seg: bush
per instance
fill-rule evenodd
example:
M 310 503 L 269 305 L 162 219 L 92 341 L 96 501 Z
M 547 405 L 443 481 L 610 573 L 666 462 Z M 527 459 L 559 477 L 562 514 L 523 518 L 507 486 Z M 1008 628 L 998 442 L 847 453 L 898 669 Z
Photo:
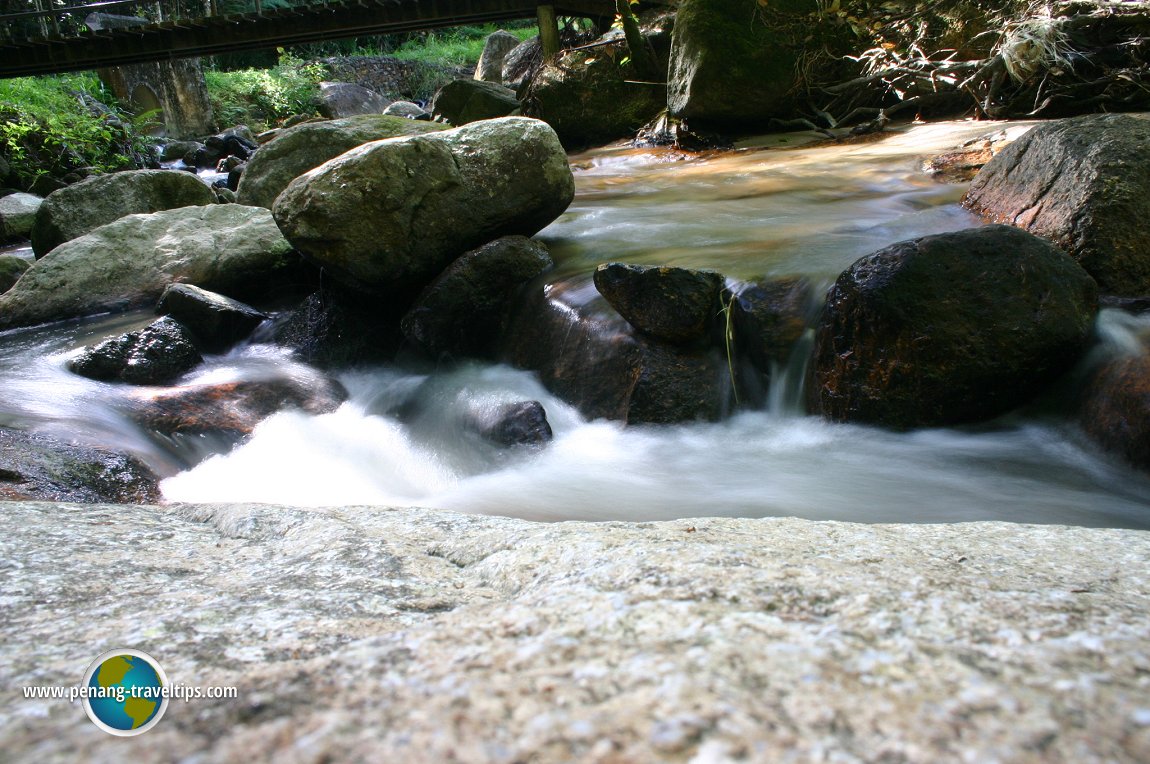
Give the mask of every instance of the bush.
M 254 129 L 262 129 L 273 126 L 290 116 L 300 114 L 311 116 L 317 114 L 318 98 L 318 84 L 323 76 L 323 65 L 316 62 L 307 63 L 289 54 L 281 52 L 278 65 L 270 69 L 247 69 L 227 72 L 207 71 L 205 77 L 212 106 L 217 122 L 226 125 L 247 124 Z

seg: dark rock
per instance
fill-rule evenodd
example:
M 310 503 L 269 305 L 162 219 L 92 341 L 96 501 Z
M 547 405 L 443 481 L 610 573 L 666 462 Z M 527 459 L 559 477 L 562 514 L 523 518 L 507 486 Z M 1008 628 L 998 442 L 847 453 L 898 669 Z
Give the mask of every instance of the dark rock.
M 411 310 L 402 319 L 401 325 L 405 338 L 433 357 L 445 355 L 491 358 L 496 350 L 496 343 L 504 331 L 513 295 L 526 283 L 554 266 L 544 244 L 519 236 L 499 238 L 458 258 L 424 290 Z
M 958 424 L 994 418 L 1026 402 L 1076 362 L 1088 342 L 1097 308 L 1097 285 L 1070 257 L 1042 239 L 1007 226 L 994 226 L 903 241 L 860 259 L 840 276 L 828 294 L 826 307 L 816 331 L 812 384 L 807 388 L 810 408 L 834 420 L 866 422 L 901 428 Z
M 37 257 L 42 257 L 61 244 L 86 234 L 99 227 L 134 213 L 149 213 L 182 207 L 210 205 L 213 201 L 211 191 L 195 175 L 175 170 L 136 170 L 93 177 L 49 194 L 38 209 L 31 233 L 32 246 Z
M 352 83 L 338 82 L 320 82 L 319 111 L 326 118 L 336 119 L 369 114 L 381 114 L 389 105 L 391 101 L 373 90 Z
M 246 166 L 237 191 L 237 200 L 243 204 L 271 208 L 276 198 L 294 178 L 358 146 L 373 141 L 405 135 L 420 134 L 445 130 L 444 126 L 412 121 L 398 117 L 381 115 L 367 115 L 339 120 L 309 122 L 286 129 L 256 152 Z
M 36 178 L 29 187 L 28 190 L 31 194 L 46 198 L 46 197 L 55 192 L 68 187 L 68 185 L 60 180 L 51 176 L 45 174 Z
M 89 348 L 68 363 L 69 369 L 79 375 L 102 381 L 121 381 L 138 385 L 158 385 L 168 383 L 201 363 L 202 359 L 187 329 L 175 319 L 164 317 L 143 328 L 101 342 Z
M 396 116 L 414 120 L 428 121 L 432 119 L 432 114 L 417 104 L 409 101 L 395 101 L 389 105 L 383 110 L 383 114 L 389 116 Z
M 129 404 L 127 415 L 143 427 L 160 435 L 222 435 L 236 439 L 249 434 L 261 420 L 283 409 L 296 409 L 315 415 L 333 412 L 347 397 L 347 391 L 335 380 L 319 376 L 315 379 L 284 378 L 191 386 L 155 391 L 140 395 Z
M 719 296 L 723 286 L 723 278 L 719 273 L 672 267 L 645 266 L 620 263 L 608 263 L 598 266 L 594 274 L 595 286 L 620 315 L 638 330 L 655 338 L 676 343 L 694 342 L 707 336 L 720 310 Z
M 520 105 L 513 90 L 494 83 L 471 80 L 456 80 L 442 87 L 436 94 L 431 105 L 431 110 L 436 119 L 442 119 L 456 127 L 473 122 L 507 116 L 518 110 Z
M 519 44 L 506 55 L 502 71 L 502 83 L 511 89 L 518 91 L 525 82 L 533 78 L 543 61 L 541 44 L 538 35 Z
M 1150 312 L 1150 296 L 1134 297 L 1120 297 L 1112 295 L 1104 295 L 1099 297 L 1099 306 L 1102 308 L 1112 308 L 1135 314 L 1141 313 Z
M 0 428 L 0 499 L 11 501 L 38 500 L 96 503 L 151 504 L 159 502 L 158 477 L 135 457 L 99 448 L 64 443 L 46 436 Z
M 1140 469 L 1150 470 L 1150 355 L 1144 354 L 1122 357 L 1107 362 L 1093 374 L 1084 391 L 1079 417 L 1081 425 L 1090 437 L 1105 449 L 1119 455 Z
M 809 280 L 804 277 L 791 277 L 740 284 L 723 301 L 729 300 L 736 347 L 762 372 L 769 372 L 772 365 L 785 363 L 805 330 L 815 299 L 814 290 Z
M 228 168 L 228 176 L 226 182 L 227 189 L 233 192 L 237 191 L 244 172 L 247 166 L 247 162 L 237 162 Z
M 467 422 L 481 438 L 498 446 L 506 448 L 521 446 L 539 445 L 551 441 L 553 433 L 542 404 L 534 400 L 506 404 L 496 407 L 489 411 L 474 412 Z
M 307 297 L 298 308 L 279 320 L 273 331 L 275 342 L 291 350 L 303 361 L 324 368 L 343 368 L 392 360 L 402 343 L 399 325 L 402 307 L 381 305 L 379 299 L 326 282 L 320 290 Z
M 171 141 L 163 146 L 159 157 L 161 161 L 167 162 L 177 160 L 182 160 L 190 154 L 194 156 L 195 153 L 201 149 L 205 148 L 204 144 L 197 141 Z
M 491 82 L 498 84 L 503 84 L 502 72 L 507 55 L 520 44 L 519 38 L 501 29 L 487 36 L 479 61 L 477 61 L 474 79 Z
M 537 289 L 519 305 L 510 322 L 502 358 L 518 367 L 536 371 L 547 388 L 576 407 L 588 418 L 609 418 L 634 424 L 649 423 L 665 424 L 699 420 L 718 420 L 723 413 L 729 388 L 725 362 L 717 351 L 672 345 L 639 335 L 595 294 L 589 284 L 568 283 Z
M 979 172 L 964 200 L 968 207 L 994 221 L 1011 224 L 1048 239 L 1073 256 L 1096 281 L 1104 292 L 1126 296 L 1150 294 L 1150 233 L 1145 222 L 1150 219 L 1150 121 L 1123 115 L 1091 115 L 1041 124 L 1006 147 Z
M 20 277 L 29 267 L 30 263 L 23 258 L 10 255 L 4 255 L 0 257 L 0 293 L 6 292 L 18 281 Z
M 511 117 L 470 124 L 453 130 L 372 143 L 329 162 L 292 182 L 278 197 L 273 210 L 277 223 L 295 248 L 332 277 L 353 288 L 373 292 L 408 307 L 419 292 L 461 254 L 503 235 L 534 235 L 566 209 L 574 196 L 574 182 L 567 158 L 553 130 L 539 120 Z
M 246 304 L 189 284 L 173 284 L 164 290 L 156 309 L 157 313 L 170 316 L 188 329 L 196 339 L 197 344 L 207 352 L 218 353 L 223 352 L 250 335 L 268 316 Z

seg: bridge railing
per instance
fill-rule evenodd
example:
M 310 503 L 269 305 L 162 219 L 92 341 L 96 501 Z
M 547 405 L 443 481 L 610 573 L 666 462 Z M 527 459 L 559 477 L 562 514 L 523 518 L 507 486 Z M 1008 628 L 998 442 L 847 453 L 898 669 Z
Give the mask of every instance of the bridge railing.
M 88 4 L 49 7 L 51 0 L 0 0 L 0 44 L 59 38 L 73 38 L 96 33 L 85 22 L 89 14 L 96 13 L 139 19 L 139 23 L 156 24 L 192 21 L 212 16 L 239 15 L 260 15 L 267 10 L 315 5 L 327 5 L 326 0 L 104 0 Z M 124 21 L 113 28 L 130 28 L 132 22 Z M 34 6 L 35 10 L 16 10 Z

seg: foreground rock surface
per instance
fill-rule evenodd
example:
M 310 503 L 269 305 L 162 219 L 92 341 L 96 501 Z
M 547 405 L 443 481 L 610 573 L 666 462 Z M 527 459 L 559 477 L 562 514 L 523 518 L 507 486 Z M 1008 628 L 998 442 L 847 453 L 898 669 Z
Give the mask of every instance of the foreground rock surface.
M 1097 285 L 1069 256 L 1042 239 L 1007 226 L 991 226 L 896 243 L 855 262 L 833 285 L 815 335 L 812 384 L 807 387 L 811 409 L 835 420 L 873 423 L 899 428 L 948 425 L 991 419 L 1027 402 L 1074 365 L 1086 347 L 1097 311 Z
M 279 231 L 268 209 L 230 204 L 210 205 L 162 211 L 149 215 L 131 215 L 64 244 L 34 263 L 9 291 L 0 296 L 0 328 L 24 326 L 153 304 L 171 282 L 184 282 L 247 299 L 297 277 L 301 261 Z
M 884 526 L 777 519 L 701 519 L 656 523 L 551 524 L 423 510 L 352 507 L 316 511 L 253 505 L 141 507 L 20 503 L 0 507 L 9 524 L 0 544 L 5 569 L 8 616 L 0 623 L 0 679 L 10 686 L 73 685 L 100 651 L 131 645 L 156 657 L 174 684 L 238 687 L 237 700 L 173 702 L 156 728 L 134 739 L 112 738 L 87 721 L 78 703 L 14 699 L 0 716 L 0 744 L 11 761 L 85 760 L 314 761 L 621 762 L 676 761 L 964 761 L 1135 762 L 1149 759 L 1150 533 L 989 523 Z
M 1001 151 L 977 174 L 965 199 L 969 208 L 996 221 L 1011 224 L 1048 239 L 1073 256 L 1098 283 L 1103 292 L 1132 297 L 1150 294 L 1150 236 L 1145 225 L 1150 216 L 1150 121 L 1123 115 L 1091 115 L 1041 124 Z
M 505 235 L 533 235 L 561 214 L 574 198 L 574 180 L 566 156 L 553 130 L 538 120 L 510 117 L 480 122 L 445 132 L 372 143 L 348 152 L 292 182 L 275 202 L 274 216 L 290 242 L 315 263 L 349 286 L 368 292 L 410 299 L 462 253 Z

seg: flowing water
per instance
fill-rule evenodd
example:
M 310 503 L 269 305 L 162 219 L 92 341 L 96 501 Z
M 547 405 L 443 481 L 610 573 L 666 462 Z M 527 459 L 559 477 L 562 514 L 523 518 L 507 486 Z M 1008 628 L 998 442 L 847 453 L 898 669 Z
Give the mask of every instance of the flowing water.
M 1070 419 L 1046 407 L 1018 413 L 981 427 L 894 433 L 871 427 L 831 424 L 799 413 L 803 345 L 789 368 L 778 370 L 767 410 L 741 413 L 723 422 L 654 427 L 587 420 L 543 389 L 530 373 L 480 363 L 433 375 L 388 367 L 341 374 L 352 398 L 337 411 L 320 417 L 285 411 L 262 422 L 248 441 L 227 453 L 202 458 L 214 445 L 173 444 L 142 432 L 120 413 L 132 390 L 74 377 L 63 366 L 75 348 L 149 319 L 139 314 L 8 334 L 0 349 L 0 376 L 6 391 L 0 422 L 133 450 L 164 475 L 163 494 L 171 501 L 258 501 L 302 505 L 365 504 L 414 505 L 542 519 L 648 520 L 709 515 L 793 515 L 816 519 L 943 522 L 982 520 L 1150 527 L 1150 480 L 1094 449 Z M 671 152 L 609 149 L 574 158 L 578 197 L 568 212 L 542 233 L 560 264 L 556 277 L 582 282 L 596 263 L 613 260 L 714 268 L 732 277 L 804 274 L 823 287 L 858 257 L 900 239 L 979 225 L 958 203 L 965 186 L 939 184 L 921 171 L 922 159 L 995 129 L 986 124 L 952 123 L 916 127 L 876 142 L 831 146 L 798 146 L 801 136 L 771 137 L 772 147 L 683 158 Z M 502 451 L 476 437 L 464 423 L 477 412 L 527 398 L 543 402 L 556 437 L 544 448 Z M 191 381 L 225 381 L 279 375 L 306 378 L 311 372 L 270 346 L 252 345 L 210 359 Z M 1150 320 L 1104 310 L 1092 359 L 1136 350 L 1150 330 Z

